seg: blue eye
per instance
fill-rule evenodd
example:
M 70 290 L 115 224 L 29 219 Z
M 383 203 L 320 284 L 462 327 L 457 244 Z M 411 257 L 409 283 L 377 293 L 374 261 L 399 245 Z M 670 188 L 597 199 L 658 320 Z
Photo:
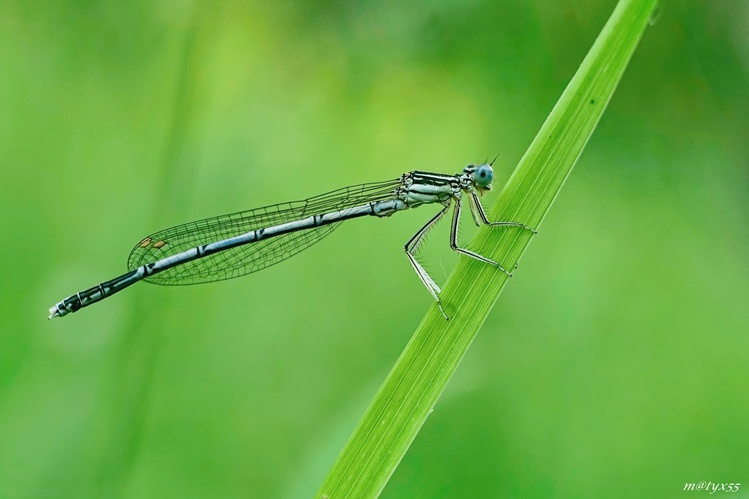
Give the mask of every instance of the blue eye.
M 484 164 L 477 167 L 474 173 L 474 183 L 479 187 L 486 187 L 492 183 L 493 179 L 493 170 L 490 165 Z

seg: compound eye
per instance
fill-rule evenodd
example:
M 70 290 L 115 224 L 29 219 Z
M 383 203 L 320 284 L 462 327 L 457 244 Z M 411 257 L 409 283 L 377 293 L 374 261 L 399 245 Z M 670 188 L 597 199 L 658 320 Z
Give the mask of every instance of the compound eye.
M 479 187 L 486 188 L 492 183 L 493 179 L 493 170 L 490 165 L 484 164 L 477 167 L 474 173 L 474 183 Z

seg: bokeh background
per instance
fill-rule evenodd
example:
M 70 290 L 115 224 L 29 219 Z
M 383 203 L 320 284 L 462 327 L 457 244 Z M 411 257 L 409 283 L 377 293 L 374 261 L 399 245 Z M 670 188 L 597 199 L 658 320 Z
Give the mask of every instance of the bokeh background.
M 348 184 L 389 179 L 414 168 L 454 173 L 469 163 L 499 155 L 496 188 L 507 179 L 613 9 L 615 1 L 263 2 L 115 1 L 38 2 L 0 1 L 0 278 L 0 497 L 22 497 L 311 497 L 432 300 L 410 269 L 401 247 L 434 210 L 424 208 L 383 220 L 350 221 L 306 253 L 255 275 L 212 285 L 170 288 L 141 284 L 64 320 L 46 321 L 47 309 L 63 297 L 123 273 L 129 248 L 153 230 L 195 219 L 313 195 Z M 744 482 L 736 497 L 749 497 L 749 69 L 748 2 L 727 0 L 710 2 L 664 1 L 589 144 L 517 271 L 432 414 L 383 493 L 384 497 L 684 497 L 685 482 Z M 457 259 L 447 248 L 447 227 L 431 236 L 424 263 L 441 281 Z

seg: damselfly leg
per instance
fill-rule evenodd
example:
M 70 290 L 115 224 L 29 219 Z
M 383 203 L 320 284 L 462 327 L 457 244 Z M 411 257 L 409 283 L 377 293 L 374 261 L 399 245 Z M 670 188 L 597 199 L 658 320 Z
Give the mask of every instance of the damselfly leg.
M 462 202 L 459 192 L 409 240 L 405 246 L 407 256 L 418 277 L 436 301 L 439 309 L 445 319 L 450 320 L 444 310 L 439 296 L 441 289 L 416 259 L 416 255 L 426 235 L 442 218 L 450 207 L 450 204 L 454 204 L 453 214 L 450 231 L 450 247 L 456 252 L 494 266 L 510 277 L 512 277 L 512 273 L 508 272 L 503 266 L 491 259 L 458 245 L 458 232 L 460 221 Z M 473 219 L 477 226 L 485 225 L 492 226 L 519 227 L 528 230 L 535 234 L 535 230 L 523 224 L 516 222 L 490 222 L 475 192 L 471 191 L 468 202 Z
M 414 270 L 421 281 L 436 301 L 440 311 L 445 318 L 449 320 L 442 307 L 439 296 L 440 288 L 419 263 L 416 258 L 415 254 L 418 250 L 426 235 L 441 219 L 445 214 L 449 208 L 449 204 L 447 204 L 414 235 L 405 245 L 405 252 Z

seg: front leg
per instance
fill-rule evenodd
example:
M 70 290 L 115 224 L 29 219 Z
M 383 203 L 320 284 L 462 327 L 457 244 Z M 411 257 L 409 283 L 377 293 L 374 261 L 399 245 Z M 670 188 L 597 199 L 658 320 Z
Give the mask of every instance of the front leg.
M 485 225 L 494 226 L 513 226 L 522 228 L 530 231 L 534 234 L 537 234 L 537 231 L 530 227 L 518 222 L 490 222 L 475 191 L 470 192 L 473 202 L 470 207 L 475 220 L 478 226 L 477 214 Z

